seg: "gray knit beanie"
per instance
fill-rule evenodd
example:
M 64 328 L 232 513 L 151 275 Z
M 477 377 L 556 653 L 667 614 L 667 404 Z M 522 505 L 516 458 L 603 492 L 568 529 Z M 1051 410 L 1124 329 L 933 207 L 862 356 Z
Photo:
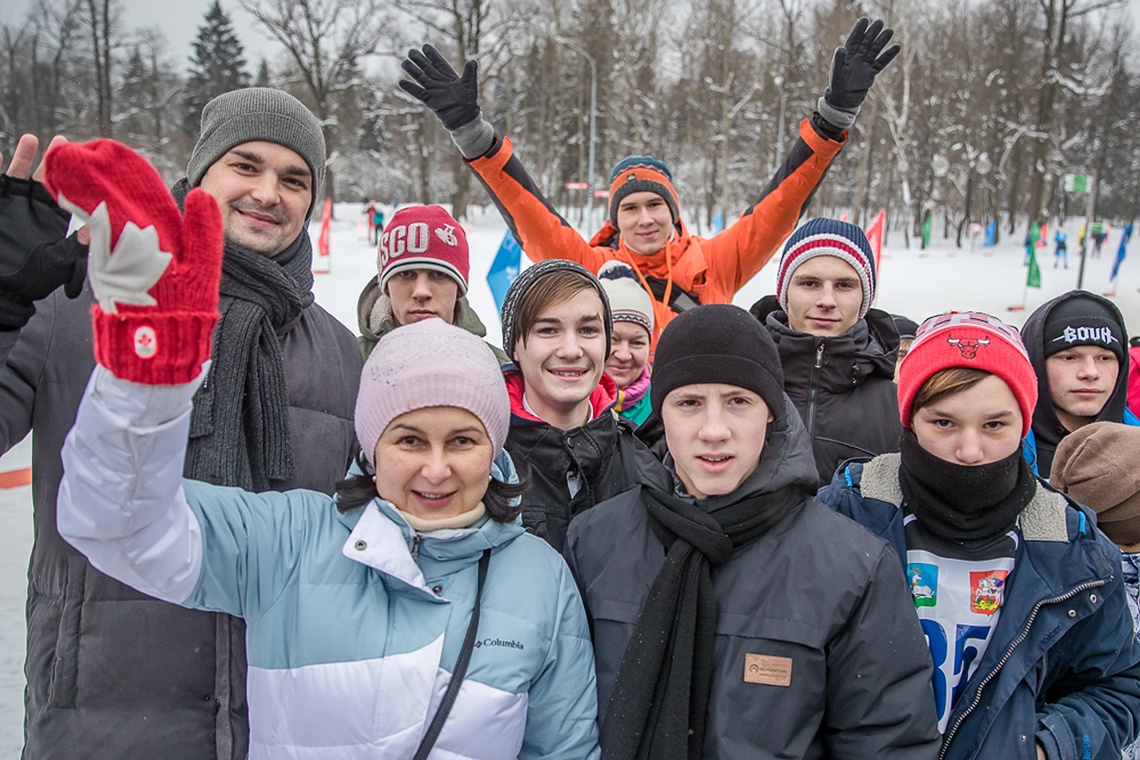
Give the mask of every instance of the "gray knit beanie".
M 605 290 L 594 274 L 576 262 L 564 259 L 548 259 L 529 266 L 513 281 L 504 297 L 501 313 L 503 348 L 512 361 L 517 362 L 515 355 L 515 347 L 518 337 L 516 333 L 516 318 L 519 302 L 525 292 L 545 275 L 555 271 L 566 270 L 580 274 L 591 283 L 602 301 L 605 339 L 605 355 L 608 359 L 611 348 L 613 325 L 613 318 L 608 297 Z
M 310 218 L 322 187 L 325 168 L 326 146 L 319 122 L 314 114 L 296 98 L 283 91 L 271 88 L 253 87 L 226 92 L 209 101 L 202 110 L 199 140 L 192 151 L 187 168 L 187 178 L 192 187 L 198 186 L 210 166 L 237 145 L 255 140 L 275 143 L 293 150 L 306 161 L 313 176 L 312 199 L 306 218 Z

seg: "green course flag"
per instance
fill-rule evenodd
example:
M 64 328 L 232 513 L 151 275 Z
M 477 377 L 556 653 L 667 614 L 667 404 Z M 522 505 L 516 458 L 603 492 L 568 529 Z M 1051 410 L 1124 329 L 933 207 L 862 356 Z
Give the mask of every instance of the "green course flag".
M 1030 257 L 1028 266 L 1027 287 L 1041 288 L 1041 272 L 1036 258 L 1035 245 L 1030 251 Z
M 1035 248 L 1037 243 L 1040 238 L 1040 226 L 1035 220 L 1031 225 L 1029 235 L 1031 241 Z
M 928 216 L 923 223 L 921 230 L 922 236 L 922 249 L 929 248 L 932 229 L 932 216 Z

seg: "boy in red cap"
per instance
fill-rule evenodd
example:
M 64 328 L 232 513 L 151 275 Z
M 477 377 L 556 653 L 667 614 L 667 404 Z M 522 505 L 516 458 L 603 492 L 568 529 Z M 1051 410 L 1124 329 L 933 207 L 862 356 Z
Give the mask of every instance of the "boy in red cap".
M 1028 354 L 1016 331 L 993 317 L 978 313 L 947 313 L 925 321 L 900 369 L 899 408 L 904 431 L 900 454 L 886 454 L 844 467 L 820 494 L 821 500 L 890 542 L 902 564 L 934 664 L 933 685 L 945 760 L 1003 757 L 1116 759 L 1134 737 L 1140 712 L 1140 649 L 1135 645 L 1117 548 L 1096 529 L 1093 511 L 1040 484 L 1021 455 L 1021 439 L 1028 433 L 1037 399 L 1037 381 Z
M 469 265 L 469 249 L 465 230 L 445 209 L 437 205 L 405 207 L 396 212 L 380 237 L 377 255 L 377 276 L 367 283 L 358 300 L 358 324 L 361 334 L 359 342 L 366 359 L 381 338 L 396 327 L 436 317 L 462 328 L 479 337 L 486 337 L 486 328 L 467 300 Z M 490 346 L 502 366 L 509 362 L 506 354 L 496 347 Z

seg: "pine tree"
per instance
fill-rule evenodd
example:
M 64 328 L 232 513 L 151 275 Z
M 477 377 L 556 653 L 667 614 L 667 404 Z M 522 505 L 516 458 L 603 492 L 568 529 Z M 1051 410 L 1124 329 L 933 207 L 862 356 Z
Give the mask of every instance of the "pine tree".
M 269 67 L 266 59 L 262 58 L 258 68 L 255 80 L 255 86 L 262 87 L 270 87 L 272 84 Z
M 204 24 L 199 27 L 197 38 L 193 45 L 194 52 L 190 59 L 191 66 L 186 85 L 184 129 L 190 134 L 196 133 L 202 108 L 211 99 L 222 93 L 248 86 L 250 81 L 242 46 L 233 29 L 229 16 L 221 9 L 220 0 L 214 0 L 206 14 Z

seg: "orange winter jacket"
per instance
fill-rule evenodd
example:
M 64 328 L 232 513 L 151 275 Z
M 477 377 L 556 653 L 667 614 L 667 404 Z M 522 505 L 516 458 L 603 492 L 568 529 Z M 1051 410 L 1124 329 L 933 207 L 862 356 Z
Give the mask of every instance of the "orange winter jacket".
M 799 136 L 788 157 L 757 199 L 732 226 L 708 239 L 691 235 L 682 219 L 677 220 L 673 236 L 664 249 L 652 255 L 635 254 L 624 245 L 618 233 L 609 222 L 587 243 L 542 195 L 515 155 L 509 138 L 498 137 L 486 155 L 468 162 L 495 202 L 523 251 L 534 261 L 556 258 L 571 259 L 595 273 L 605 261 L 616 258 L 630 264 L 644 278 L 657 278 L 666 282 L 664 293 L 656 297 L 648 287 L 654 304 L 656 328 L 652 345 L 675 313 L 668 298 L 679 287 L 702 304 L 731 302 L 733 295 L 763 267 L 793 230 L 821 179 L 845 142 L 824 138 L 804 119 Z

